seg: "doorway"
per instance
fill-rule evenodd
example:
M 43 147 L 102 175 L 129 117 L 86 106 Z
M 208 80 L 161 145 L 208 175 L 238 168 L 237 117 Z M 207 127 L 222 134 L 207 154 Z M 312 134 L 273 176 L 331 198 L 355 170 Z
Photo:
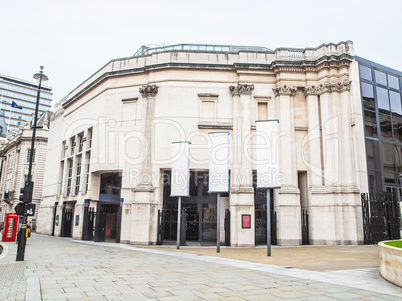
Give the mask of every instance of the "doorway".
M 185 237 L 185 241 L 190 242 L 198 242 L 206 244 L 216 241 L 217 227 L 217 209 L 216 194 L 208 194 L 208 172 L 204 171 L 192 171 L 190 174 L 190 197 L 182 197 L 182 233 L 181 237 Z M 178 197 L 170 197 L 170 171 L 164 171 L 164 189 L 161 234 L 165 243 L 173 243 L 177 237 L 177 221 Z
M 116 242 L 117 236 L 117 217 L 119 209 L 119 204 L 102 204 L 98 203 L 98 208 L 96 214 L 95 238 L 95 242 Z

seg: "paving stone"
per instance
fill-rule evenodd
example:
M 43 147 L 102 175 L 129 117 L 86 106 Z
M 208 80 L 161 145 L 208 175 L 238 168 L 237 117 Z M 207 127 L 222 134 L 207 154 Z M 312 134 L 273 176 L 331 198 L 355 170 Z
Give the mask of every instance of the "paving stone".
M 400 300 L 402 289 L 394 286 L 383 280 L 378 272 L 378 267 L 362 268 L 351 270 L 313 270 L 289 269 L 264 263 L 243 261 L 205 255 L 201 256 L 185 252 L 186 248 L 178 252 L 171 248 L 160 249 L 156 248 L 138 248 L 128 245 L 74 241 L 70 239 L 33 234 L 27 247 L 22 276 L 2 283 L 0 287 L 0 300 L 24 300 L 26 291 L 26 280 L 31 277 L 38 277 L 43 300 L 190 300 L 305 300 L 309 301 L 322 300 Z M 0 267 L 12 266 L 15 261 L 14 245 L 8 245 L 9 255 L 1 258 Z M 233 248 L 232 252 L 249 255 L 250 248 Z M 312 255 L 317 256 L 318 252 L 328 248 L 314 247 Z M 297 258 L 300 262 L 306 258 Z M 296 254 L 300 249 L 294 248 Z M 200 252 L 207 250 L 201 247 Z M 292 250 L 286 247 L 287 253 Z M 275 248 L 278 253 L 281 248 Z

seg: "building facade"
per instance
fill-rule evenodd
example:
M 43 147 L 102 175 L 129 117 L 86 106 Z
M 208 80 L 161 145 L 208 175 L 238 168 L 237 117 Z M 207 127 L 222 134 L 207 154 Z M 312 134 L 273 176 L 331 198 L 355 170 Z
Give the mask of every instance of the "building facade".
M 5 75 L 0 75 L 0 97 L 1 107 L 0 109 L 3 113 L 10 133 L 14 130 L 18 132 L 19 126 L 31 116 L 35 112 L 35 108 L 38 88 L 38 84 Z M 50 110 L 51 106 L 52 88 L 47 86 L 42 85 L 40 96 L 39 115 Z M 11 106 L 13 102 L 20 108 L 16 108 Z
M 20 188 L 24 187 L 27 178 L 29 166 L 29 159 L 31 150 L 32 130 L 30 127 L 30 117 L 27 121 L 23 121 L 19 128 L 18 132 L 14 131 L 5 138 L 0 138 L 0 205 L 1 209 L 0 214 L 0 222 L 3 222 L 7 212 L 14 212 L 14 208 L 19 202 Z M 37 221 L 38 211 L 42 197 L 42 189 L 44 174 L 49 128 L 48 128 L 50 116 L 50 112 L 44 112 L 38 120 L 35 143 L 33 167 L 32 168 L 32 179 L 34 183 L 34 188 L 32 201 L 36 206 L 35 216 L 30 218 L 34 227 Z
M 359 244 L 363 242 L 360 193 L 368 191 L 367 173 L 359 73 L 352 41 L 324 44 L 316 48 L 297 49 L 279 48 L 274 51 L 263 47 L 250 47 L 185 44 L 151 48 L 143 47 L 132 57 L 112 60 L 57 104 L 51 122 L 42 201 L 39 211 L 38 232 L 75 238 L 146 245 L 172 242 L 176 239 L 178 207 L 176 198 L 170 197 L 170 184 L 172 161 L 171 142 L 191 141 L 190 176 L 190 196 L 183 199 L 182 236 L 185 243 L 213 243 L 217 232 L 217 218 L 221 220 L 221 241 L 232 246 L 250 246 L 266 243 L 266 215 L 271 214 L 273 243 L 280 245 L 321 244 Z M 279 167 L 281 187 L 272 191 L 271 209 L 266 207 L 266 192 L 255 188 L 255 138 L 256 120 L 279 119 Z M 209 132 L 229 131 L 230 139 L 230 192 L 221 196 L 221 211 L 217 212 L 216 195 L 208 193 Z M 242 215 L 250 215 L 251 227 L 242 227 Z
M 359 57 L 355 57 L 359 64 L 362 101 L 362 105 L 364 110 L 364 118 L 369 188 L 370 192 L 385 191 L 398 191 L 401 196 L 402 162 L 402 107 L 401 102 L 402 72 L 389 68 Z

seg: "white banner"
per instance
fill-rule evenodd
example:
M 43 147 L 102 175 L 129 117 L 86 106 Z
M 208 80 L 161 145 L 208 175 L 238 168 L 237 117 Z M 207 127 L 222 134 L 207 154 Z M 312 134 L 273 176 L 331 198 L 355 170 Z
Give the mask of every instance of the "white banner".
M 189 182 L 190 170 L 189 172 L 190 162 L 189 160 L 190 156 L 190 150 L 189 146 L 190 142 L 184 141 L 186 142 L 172 142 L 172 162 L 171 185 L 171 196 L 176 197 L 182 196 L 187 198 L 189 195 Z
M 278 179 L 279 168 L 278 147 L 278 120 L 267 120 L 265 121 L 256 121 L 256 153 L 257 175 L 257 188 L 278 188 L 280 187 Z
M 229 132 L 217 132 L 215 133 L 208 133 L 211 140 L 210 158 L 209 165 L 209 192 L 216 193 L 229 192 Z

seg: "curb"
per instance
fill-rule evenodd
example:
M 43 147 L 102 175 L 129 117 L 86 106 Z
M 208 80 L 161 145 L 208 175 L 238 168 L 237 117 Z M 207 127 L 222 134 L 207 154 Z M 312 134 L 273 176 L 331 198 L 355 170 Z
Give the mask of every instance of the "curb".
M 8 246 L 4 244 L 0 244 L 0 246 L 2 250 L 0 254 L 0 260 L 1 260 L 7 256 L 9 251 L 9 250 Z

